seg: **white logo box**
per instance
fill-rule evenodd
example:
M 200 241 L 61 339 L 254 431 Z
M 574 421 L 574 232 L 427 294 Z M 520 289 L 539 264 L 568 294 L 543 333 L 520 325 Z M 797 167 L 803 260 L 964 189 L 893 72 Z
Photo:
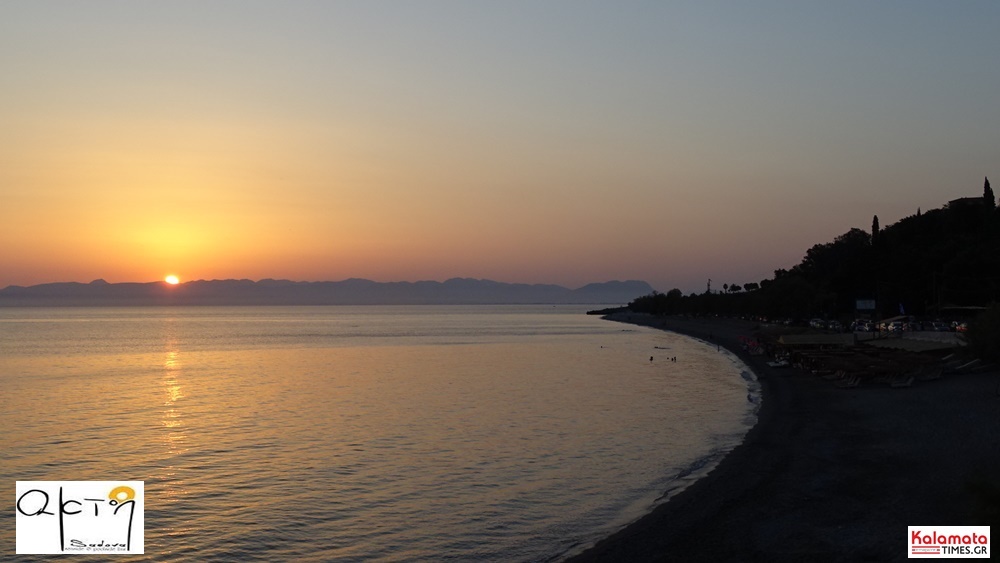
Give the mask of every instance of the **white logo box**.
M 16 526 L 16 554 L 144 554 L 144 481 L 17 481 L 15 504 Z

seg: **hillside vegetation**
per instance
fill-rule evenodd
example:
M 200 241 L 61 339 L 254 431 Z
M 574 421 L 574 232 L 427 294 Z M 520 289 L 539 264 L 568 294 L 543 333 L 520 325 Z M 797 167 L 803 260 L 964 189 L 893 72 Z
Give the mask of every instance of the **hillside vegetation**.
M 1000 211 L 987 178 L 981 197 L 955 199 L 939 209 L 916 213 L 882 229 L 875 215 L 870 231 L 854 227 L 831 242 L 812 246 L 799 264 L 789 269 L 777 269 L 771 279 L 723 284 L 722 290 L 684 296 L 678 288 L 663 294 L 654 292 L 630 303 L 631 310 L 656 314 L 712 314 L 762 317 L 772 319 L 798 319 L 819 318 L 846 322 L 859 316 L 882 319 L 904 314 L 929 319 L 955 316 L 1000 301 Z M 858 309 L 858 300 L 875 303 L 875 310 Z

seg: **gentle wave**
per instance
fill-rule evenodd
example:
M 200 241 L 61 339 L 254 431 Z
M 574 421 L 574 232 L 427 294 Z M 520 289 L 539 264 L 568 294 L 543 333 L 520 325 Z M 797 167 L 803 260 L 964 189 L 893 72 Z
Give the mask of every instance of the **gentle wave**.
M 21 328 L 0 333 L 4 354 L 0 364 L 0 424 L 9 429 L 0 440 L 0 477 L 6 480 L 140 480 L 146 483 L 146 557 L 121 557 L 122 561 L 246 560 L 253 561 L 487 560 L 530 561 L 558 559 L 631 522 L 704 473 L 740 440 L 755 418 L 754 384 L 739 375 L 747 369 L 733 356 L 691 339 L 648 329 L 626 329 L 566 308 L 329 308 L 0 311 L 0 323 Z M 0 541 L 13 546 L 13 518 L 9 516 Z

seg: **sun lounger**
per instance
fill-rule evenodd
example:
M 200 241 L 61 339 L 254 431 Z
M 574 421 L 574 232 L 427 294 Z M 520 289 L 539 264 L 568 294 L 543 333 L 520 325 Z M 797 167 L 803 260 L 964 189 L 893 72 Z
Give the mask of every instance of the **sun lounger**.
M 980 359 L 975 359 L 968 362 L 962 364 L 947 371 L 947 373 L 963 373 L 971 371 L 975 367 L 980 363 Z
M 860 376 L 853 376 L 846 381 L 836 383 L 836 386 L 840 388 L 853 388 L 858 386 L 861 380 Z
M 915 377 L 911 375 L 905 378 L 900 377 L 895 379 L 890 383 L 890 387 L 897 388 L 910 387 L 914 381 Z
M 827 380 L 843 380 L 846 376 L 846 370 L 838 370 L 830 374 L 820 376 Z
M 942 375 L 943 369 L 942 367 L 938 367 L 931 370 L 925 370 L 918 374 L 917 377 L 920 381 L 929 381 L 931 380 L 940 379 Z

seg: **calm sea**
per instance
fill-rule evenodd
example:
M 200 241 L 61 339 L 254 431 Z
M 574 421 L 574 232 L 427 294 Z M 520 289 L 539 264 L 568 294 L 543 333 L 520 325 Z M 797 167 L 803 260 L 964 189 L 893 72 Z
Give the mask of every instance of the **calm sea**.
M 12 492 L 16 480 L 133 480 L 145 482 L 145 556 L 115 556 L 114 561 L 548 561 L 581 549 L 644 514 L 668 491 L 681 489 L 739 442 L 755 418 L 743 364 L 723 350 L 678 335 L 600 320 L 577 306 L 425 307 L 128 308 L 0 309 L 0 481 Z M 14 556 L 14 503 L 0 515 L 0 559 L 32 560 Z

